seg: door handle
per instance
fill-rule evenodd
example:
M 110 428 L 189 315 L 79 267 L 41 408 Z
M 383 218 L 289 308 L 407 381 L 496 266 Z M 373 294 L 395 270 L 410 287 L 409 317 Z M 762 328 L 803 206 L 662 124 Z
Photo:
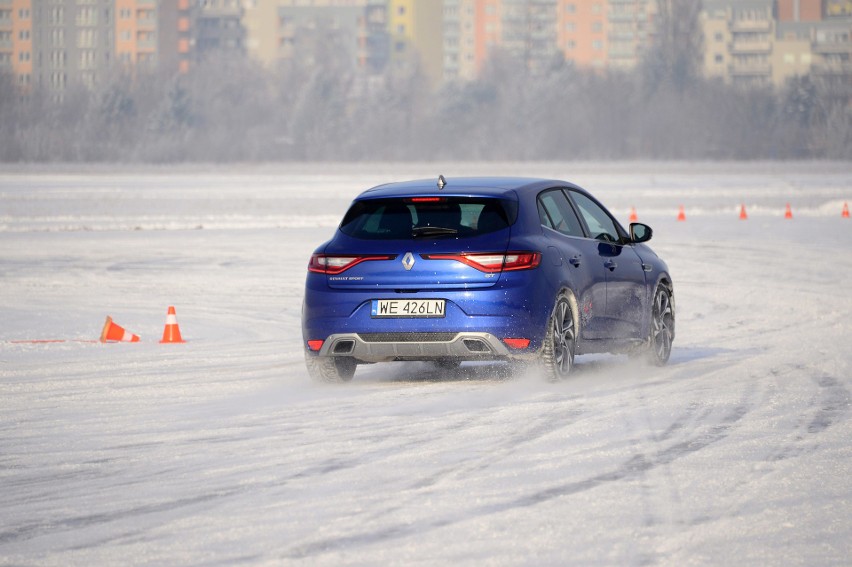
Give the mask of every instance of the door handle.
M 569 263 L 576 267 L 579 267 L 581 263 L 581 255 L 574 255 L 569 261 Z
M 604 263 L 604 266 L 610 270 L 610 271 L 614 271 L 617 267 L 617 263 L 613 260 L 609 260 Z

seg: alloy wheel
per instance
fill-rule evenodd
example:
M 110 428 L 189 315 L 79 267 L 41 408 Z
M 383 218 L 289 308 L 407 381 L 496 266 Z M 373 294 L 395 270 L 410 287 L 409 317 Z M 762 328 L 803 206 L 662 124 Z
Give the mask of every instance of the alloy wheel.
M 665 364 L 669 359 L 671 352 L 674 333 L 674 313 L 672 305 L 670 292 L 664 286 L 659 286 L 655 294 L 652 315 L 652 358 L 655 363 L 661 365 Z
M 573 317 L 569 303 L 566 298 L 561 297 L 554 310 L 551 333 L 552 349 L 552 363 L 554 378 L 561 379 L 567 377 L 573 365 L 576 337 Z

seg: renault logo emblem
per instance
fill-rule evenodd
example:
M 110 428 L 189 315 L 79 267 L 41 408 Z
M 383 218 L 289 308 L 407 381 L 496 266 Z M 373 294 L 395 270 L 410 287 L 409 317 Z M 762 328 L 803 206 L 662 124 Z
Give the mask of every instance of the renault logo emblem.
M 407 252 L 402 259 L 402 264 L 405 269 L 409 271 L 414 267 L 415 261 L 413 254 L 411 252 Z

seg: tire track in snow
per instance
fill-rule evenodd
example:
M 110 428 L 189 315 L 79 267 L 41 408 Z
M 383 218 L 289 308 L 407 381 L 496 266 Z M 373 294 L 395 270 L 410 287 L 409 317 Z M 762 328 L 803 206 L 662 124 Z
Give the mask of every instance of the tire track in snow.
M 72 515 L 62 518 L 54 518 L 22 525 L 0 533 L 0 545 L 33 538 L 48 534 L 53 534 L 73 531 L 98 525 L 102 525 L 141 516 L 145 516 L 174 511 L 228 497 L 237 492 L 233 490 L 219 490 L 184 498 L 173 499 L 155 503 L 139 505 L 104 513 Z
M 807 432 L 812 435 L 823 433 L 827 429 L 837 423 L 849 410 L 852 403 L 852 397 L 849 392 L 838 379 L 830 376 L 824 375 L 815 379 L 820 389 L 820 399 L 819 408 L 807 428 Z
M 700 404 L 693 403 L 667 427 L 661 440 L 676 442 L 649 454 L 636 453 L 615 469 L 583 480 L 563 483 L 501 503 L 485 505 L 454 516 L 383 527 L 373 530 L 317 540 L 296 546 L 280 558 L 285 559 L 306 559 L 334 550 L 346 549 L 352 546 L 365 546 L 420 535 L 426 532 L 462 523 L 471 519 L 499 514 L 513 510 L 533 507 L 555 499 L 588 491 L 607 484 L 639 478 L 650 471 L 674 462 L 703 450 L 726 438 L 735 426 L 743 420 L 753 408 L 753 399 L 756 387 L 752 385 L 744 391 L 739 401 L 724 413 L 720 421 L 715 424 L 707 424 L 705 420 L 714 414 L 712 407 L 699 413 Z M 528 432 L 538 432 L 539 437 L 549 431 L 550 420 L 532 427 Z M 443 472 L 447 476 L 453 476 L 465 467 L 453 467 Z M 399 505 L 375 515 L 377 519 L 405 505 Z M 515 437 L 517 445 L 525 444 L 523 433 Z M 574 423 L 589 415 L 585 412 L 577 417 Z M 707 375 L 720 371 L 713 368 L 706 371 Z M 692 428 L 687 427 L 688 423 L 695 423 Z M 486 456 L 481 462 L 488 461 Z
M 634 478 L 658 466 L 671 463 L 676 460 L 701 450 L 725 438 L 732 427 L 748 413 L 748 406 L 740 403 L 728 413 L 720 424 L 711 428 L 708 432 L 692 439 L 681 442 L 660 452 L 651 460 L 642 455 L 635 455 L 621 465 L 618 469 L 583 480 L 558 485 L 503 503 L 474 509 L 467 515 L 389 526 L 377 530 L 337 537 L 326 538 L 297 546 L 281 557 L 281 559 L 306 559 L 330 551 L 391 541 L 464 522 L 471 517 L 489 516 L 520 508 L 532 507 L 554 499 L 588 491 L 605 484 Z
M 815 387 L 806 407 L 801 410 L 798 418 L 789 433 L 792 438 L 764 457 L 767 462 L 778 462 L 798 458 L 816 451 L 819 446 L 819 436 L 843 420 L 852 407 L 852 394 L 837 378 L 823 373 L 820 369 L 799 364 L 792 364 L 781 367 L 773 367 L 768 373 L 776 380 L 782 379 L 786 381 L 801 376 L 806 377 Z
M 527 445 L 547 435 L 554 435 L 563 430 L 576 424 L 579 420 L 588 415 L 587 409 L 573 407 L 562 411 L 552 411 L 538 419 L 538 422 L 529 427 L 523 428 L 512 434 L 495 448 L 490 450 L 483 456 L 473 457 L 455 465 L 436 471 L 431 475 L 411 485 L 411 490 L 420 490 L 429 488 L 445 480 L 450 480 L 486 470 L 515 453 L 523 446 Z

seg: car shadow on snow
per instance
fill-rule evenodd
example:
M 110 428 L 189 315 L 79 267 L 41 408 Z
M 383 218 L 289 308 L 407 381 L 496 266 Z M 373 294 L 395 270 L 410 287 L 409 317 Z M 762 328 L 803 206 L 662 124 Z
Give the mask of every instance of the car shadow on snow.
M 430 362 L 393 362 L 360 366 L 354 378 L 356 382 L 389 383 L 471 382 L 492 382 L 499 383 L 533 376 L 538 377 L 539 372 L 535 367 L 519 370 L 504 362 L 467 362 L 455 368 L 444 368 Z M 624 355 L 611 355 L 601 354 L 578 356 L 575 360 L 575 366 L 570 376 L 575 378 L 597 374 L 603 372 L 631 369 L 635 372 L 652 374 L 655 367 L 641 359 L 632 359 Z M 748 356 L 755 353 L 732 349 L 709 347 L 684 347 L 673 349 L 668 366 L 677 366 L 694 362 L 728 356 Z
M 456 368 L 443 368 L 434 363 L 424 362 L 395 362 L 360 366 L 354 378 L 355 382 L 370 383 L 445 383 L 460 382 L 501 383 L 519 380 L 532 380 L 547 381 L 538 366 L 519 367 L 503 362 L 482 362 L 466 362 Z M 601 355 L 591 355 L 577 358 L 570 376 L 565 381 L 612 370 L 620 369 L 630 365 L 648 367 L 644 362 L 628 361 L 627 356 Z
M 381 383 L 398 383 L 403 382 L 418 383 L 441 382 L 504 382 L 513 379 L 512 367 L 505 363 L 494 362 L 484 363 L 466 363 L 454 368 L 443 368 L 435 364 L 427 362 L 394 362 L 360 366 L 355 376 L 354 381 Z

